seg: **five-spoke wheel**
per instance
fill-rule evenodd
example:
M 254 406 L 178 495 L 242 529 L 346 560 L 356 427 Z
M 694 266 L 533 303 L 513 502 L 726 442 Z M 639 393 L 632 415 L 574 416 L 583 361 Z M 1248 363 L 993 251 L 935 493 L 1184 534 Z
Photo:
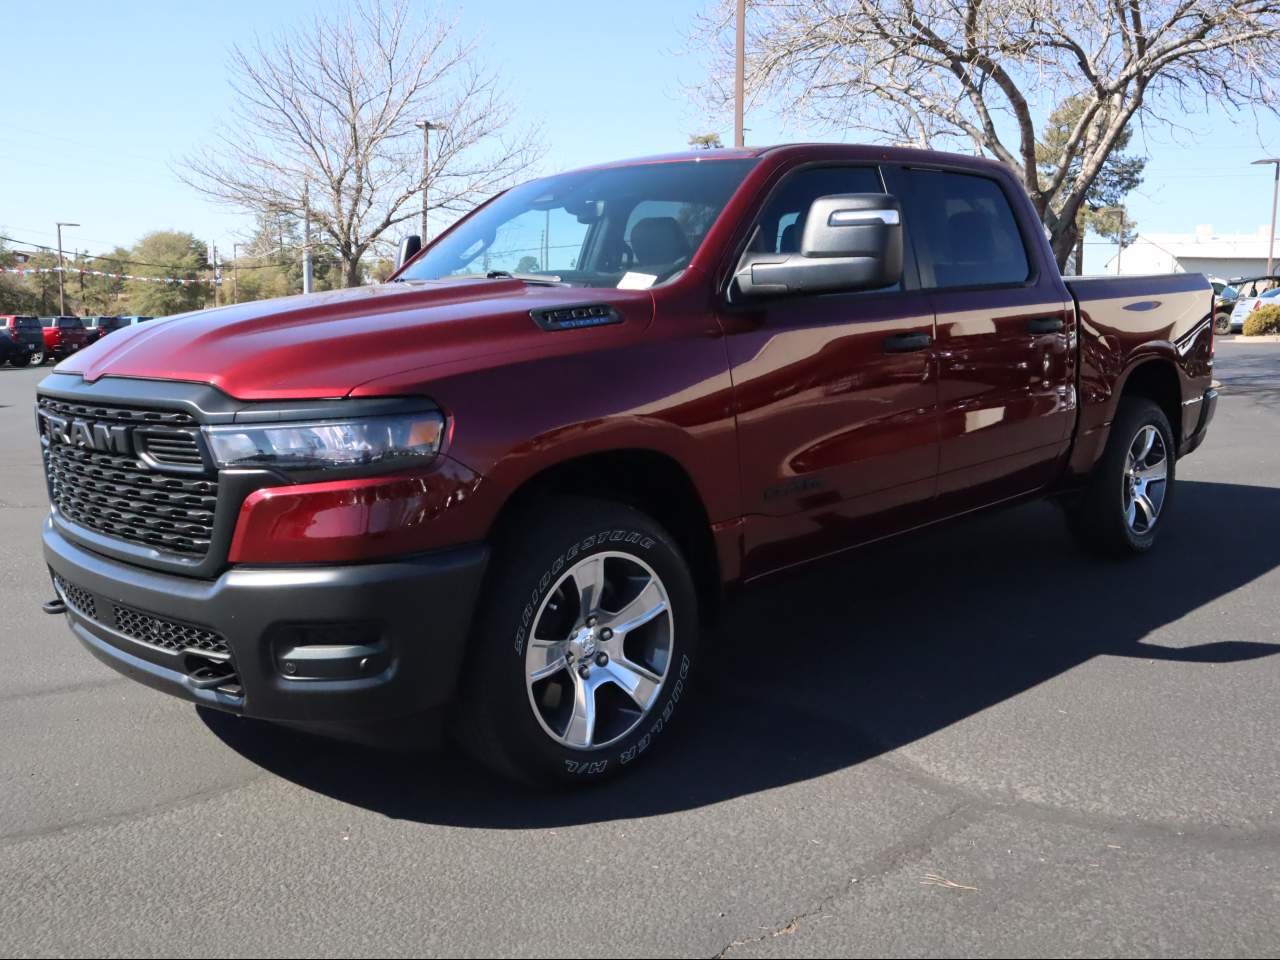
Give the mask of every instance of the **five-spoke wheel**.
M 657 573 L 640 559 L 622 552 L 604 552 L 580 560 L 556 581 L 538 610 L 526 650 L 527 687 L 531 706 L 544 730 L 557 741 L 577 750 L 605 746 L 626 735 L 644 718 L 656 700 L 669 669 L 673 630 L 668 593 Z
M 1164 500 L 1168 474 L 1168 456 L 1164 439 L 1155 425 L 1147 424 L 1140 428 L 1129 447 L 1124 476 L 1124 507 L 1126 521 L 1132 531 L 1141 534 L 1150 531 L 1157 522 Z

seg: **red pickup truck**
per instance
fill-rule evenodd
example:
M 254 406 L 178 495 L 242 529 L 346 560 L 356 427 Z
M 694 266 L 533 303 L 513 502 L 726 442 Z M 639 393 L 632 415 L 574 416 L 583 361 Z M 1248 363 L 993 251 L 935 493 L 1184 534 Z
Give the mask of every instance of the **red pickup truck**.
M 56 360 L 60 360 L 84 348 L 89 342 L 89 335 L 80 318 L 73 316 L 47 316 L 40 318 L 46 354 Z
M 671 156 L 586 169 L 527 183 L 494 197 L 420 251 L 409 237 L 398 273 L 385 284 L 215 309 L 121 331 L 62 363 L 38 388 L 38 419 L 52 508 L 42 536 L 56 596 L 45 608 L 66 615 L 77 638 L 105 663 L 151 686 L 221 710 L 273 720 L 366 729 L 444 715 L 466 749 L 497 770 L 523 779 L 580 781 L 614 775 L 669 737 L 724 598 L 773 572 L 992 505 L 1055 496 L 1083 544 L 1104 554 L 1142 554 L 1172 520 L 1177 460 L 1201 444 L 1215 409 L 1211 286 L 1201 275 L 1063 280 L 1031 203 L 1005 167 L 970 157 L 879 147 L 804 145 Z

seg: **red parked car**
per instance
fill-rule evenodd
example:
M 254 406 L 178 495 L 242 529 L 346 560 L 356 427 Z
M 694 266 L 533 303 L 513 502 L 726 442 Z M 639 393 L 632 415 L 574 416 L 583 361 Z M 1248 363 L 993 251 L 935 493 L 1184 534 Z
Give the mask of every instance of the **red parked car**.
M 84 348 L 88 343 L 88 333 L 79 317 L 71 316 L 48 316 L 40 318 L 47 355 L 56 361 L 64 359 Z
M 774 572 L 988 506 L 1044 496 L 1061 501 L 1081 542 L 1102 554 L 1143 554 L 1171 522 L 1178 459 L 1199 447 L 1215 411 L 1211 285 L 1199 274 L 1063 281 L 1031 202 L 1006 167 L 972 157 L 877 147 L 806 145 L 681 155 L 570 172 L 509 189 L 461 220 L 383 285 L 225 307 L 117 332 L 63 364 L 38 387 L 39 427 L 53 507 L 42 537 L 56 595 L 48 604 L 96 657 L 144 684 L 229 713 L 314 725 L 420 724 L 425 713 L 448 716 L 461 744 L 494 769 L 528 780 L 582 781 L 614 775 L 669 739 L 702 657 L 705 634 L 727 596 Z M 856 622 L 856 611 L 832 607 L 833 622 Z M 812 655 L 811 639 L 787 638 Z

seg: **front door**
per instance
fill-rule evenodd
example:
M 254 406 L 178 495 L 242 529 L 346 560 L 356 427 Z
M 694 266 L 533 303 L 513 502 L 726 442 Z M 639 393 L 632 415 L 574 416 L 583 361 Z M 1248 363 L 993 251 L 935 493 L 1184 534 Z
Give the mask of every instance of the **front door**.
M 935 328 L 928 294 L 910 291 L 912 279 L 891 289 L 847 294 L 809 295 L 757 300 L 724 314 L 740 441 L 742 486 L 745 511 L 744 573 L 749 577 L 818 556 L 922 522 L 935 488 L 938 456 L 937 387 L 929 352 Z M 757 252 L 798 252 L 804 214 L 816 197 L 845 193 L 880 193 L 884 188 L 876 167 L 806 167 L 786 177 L 764 204 L 752 243 Z

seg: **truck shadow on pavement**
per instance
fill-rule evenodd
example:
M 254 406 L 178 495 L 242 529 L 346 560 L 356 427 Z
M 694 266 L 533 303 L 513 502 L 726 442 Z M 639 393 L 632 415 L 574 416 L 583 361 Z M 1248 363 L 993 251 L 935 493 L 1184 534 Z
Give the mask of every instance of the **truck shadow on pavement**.
M 703 650 L 696 688 L 659 751 L 621 779 L 576 793 L 520 790 L 483 773 L 453 750 L 405 755 L 339 744 L 265 724 L 202 710 L 208 728 L 249 760 L 308 789 L 400 819 L 471 827 L 526 829 L 648 816 L 694 808 L 841 770 L 915 741 L 1100 656 L 1200 664 L 1238 662 L 1280 653 L 1280 645 L 1212 637 L 1181 649 L 1144 642 L 1147 635 L 1280 566 L 1280 488 L 1183 481 L 1162 539 L 1153 554 L 1127 563 L 1098 562 L 1076 549 L 1053 505 L 1041 503 L 993 513 L 857 551 L 754 587 L 729 611 L 713 643 Z

